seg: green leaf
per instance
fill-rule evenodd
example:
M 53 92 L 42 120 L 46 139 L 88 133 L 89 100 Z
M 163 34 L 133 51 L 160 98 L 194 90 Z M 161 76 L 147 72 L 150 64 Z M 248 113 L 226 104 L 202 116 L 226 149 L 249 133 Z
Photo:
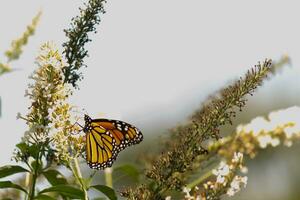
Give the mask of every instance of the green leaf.
M 12 188 L 23 191 L 23 192 L 27 193 L 27 191 L 25 189 L 18 185 L 13 183 L 10 181 L 1 181 L 0 184 L 0 188 Z
M 19 143 L 15 146 L 21 151 L 21 153 L 24 155 L 28 157 L 30 157 L 30 156 L 34 158 L 37 158 L 40 151 L 40 145 L 38 144 L 33 144 L 29 145 L 23 142 Z
M 117 200 L 117 197 L 114 190 L 111 188 L 107 186 L 103 185 L 95 185 L 90 187 L 91 188 L 93 188 L 101 192 L 107 196 L 110 200 Z
M 27 150 L 30 156 L 34 157 L 32 158 L 37 158 L 40 152 L 40 146 L 37 144 L 32 144 L 32 145 L 27 147 Z
M 25 152 L 28 147 L 28 146 L 25 142 L 21 142 L 17 144 L 16 147 L 18 148 L 23 152 Z
M 42 194 L 37 196 L 33 199 L 38 200 L 56 200 L 56 198 L 46 195 Z
M 42 165 L 44 164 L 37 162 L 39 161 L 35 160 L 31 162 L 31 167 L 36 171 L 39 173 L 42 171 Z M 40 162 L 42 162 L 41 160 Z
M 57 185 L 45 189 L 39 192 L 39 194 L 41 194 L 51 192 L 56 192 L 67 197 L 72 198 L 82 199 L 84 198 L 84 194 L 83 191 L 77 188 L 71 186 L 65 185 Z
M 134 179 L 137 183 L 138 182 L 140 174 L 140 173 L 136 167 L 132 165 L 128 164 L 124 164 L 126 165 L 117 166 L 119 167 L 114 168 L 114 172 L 118 172 L 119 171 Z
M 44 171 L 43 174 L 48 181 L 52 186 L 59 185 L 63 185 L 67 184 L 67 180 L 66 179 L 59 171 L 52 169 L 50 170 Z
M 1 178 L 11 175 L 18 173 L 25 172 L 29 172 L 29 171 L 22 167 L 17 165 L 7 165 L 0 168 L 0 178 Z

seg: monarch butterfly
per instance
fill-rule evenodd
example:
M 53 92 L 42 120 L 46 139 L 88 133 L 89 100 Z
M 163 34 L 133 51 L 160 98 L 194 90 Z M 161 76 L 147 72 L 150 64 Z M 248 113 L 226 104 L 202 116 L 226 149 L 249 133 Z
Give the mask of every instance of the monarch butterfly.
M 88 164 L 90 168 L 97 169 L 104 169 L 108 167 L 111 167 L 119 152 L 125 148 L 131 145 L 139 143 L 143 140 L 143 136 L 140 130 L 135 127 L 134 126 L 122 121 L 105 119 L 91 119 L 87 114 L 84 117 L 85 124 L 82 131 L 86 134 L 86 159 Z

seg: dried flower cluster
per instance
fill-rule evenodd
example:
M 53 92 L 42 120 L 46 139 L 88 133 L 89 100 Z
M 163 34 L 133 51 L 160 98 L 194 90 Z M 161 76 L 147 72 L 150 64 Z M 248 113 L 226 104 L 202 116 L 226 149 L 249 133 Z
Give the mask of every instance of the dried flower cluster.
M 218 139 L 219 137 L 219 127 L 225 124 L 230 124 L 232 119 L 236 114 L 236 108 L 240 109 L 245 105 L 246 101 L 245 95 L 249 94 L 252 95 L 253 91 L 262 84 L 262 82 L 270 72 L 271 66 L 271 60 L 266 60 L 261 64 L 256 65 L 252 70 L 248 71 L 245 77 L 241 78 L 232 85 L 224 89 L 207 103 L 201 110 L 196 112 L 192 117 L 193 122 L 174 130 L 168 144 L 164 150 L 165 152 L 159 157 L 155 159 L 152 169 L 147 172 L 147 176 L 150 180 L 149 185 L 143 185 L 134 190 L 127 190 L 122 194 L 131 199 L 142 199 L 141 194 L 147 197 L 143 199 L 164 199 L 164 193 L 169 190 L 180 190 L 185 184 L 186 178 L 193 170 L 193 162 L 198 156 L 207 154 L 207 150 L 203 147 L 206 141 L 213 138 Z
M 71 84 L 75 87 L 77 86 L 76 82 L 82 78 L 82 74 L 77 71 L 84 65 L 83 60 L 88 54 L 87 50 L 85 50 L 84 46 L 87 42 L 91 41 L 88 36 L 88 32 L 96 32 L 95 24 L 96 25 L 100 23 L 100 18 L 99 13 L 105 13 L 103 6 L 106 0 L 91 0 L 86 4 L 86 9 L 80 9 L 80 15 L 72 19 L 71 28 L 65 30 L 66 35 L 69 40 L 63 44 L 64 49 L 64 53 L 68 65 L 64 67 L 63 71 L 65 77 L 64 81 Z

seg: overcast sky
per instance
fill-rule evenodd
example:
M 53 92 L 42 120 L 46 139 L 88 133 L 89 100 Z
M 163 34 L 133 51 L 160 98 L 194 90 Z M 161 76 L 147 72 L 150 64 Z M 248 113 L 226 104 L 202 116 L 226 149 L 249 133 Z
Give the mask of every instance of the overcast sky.
M 109 1 L 105 6 L 107 13 L 103 16 L 96 35 L 92 35 L 93 41 L 87 45 L 90 57 L 84 60 L 89 67 L 83 70 L 84 79 L 80 84 L 80 90 L 75 92 L 74 99 L 74 104 L 86 110 L 93 118 L 102 113 L 111 118 L 120 118 L 141 127 L 152 126 L 159 120 L 163 123 L 174 124 L 183 119 L 208 95 L 241 75 L 258 61 L 270 58 L 277 60 L 284 54 L 288 54 L 292 59 L 294 68 L 288 70 L 276 81 L 291 81 L 296 86 L 297 79 L 290 79 L 300 72 L 298 67 L 300 47 L 299 42 L 300 31 L 299 26 L 300 11 L 297 1 L 261 1 L 257 0 L 247 1 L 211 1 L 189 0 L 184 1 L 172 0 L 128 0 L 124 1 Z M 59 0 L 45 1 L 29 0 L 25 1 L 9 0 L 2 0 L 0 8 L 0 43 L 1 61 L 5 61 L 2 53 L 10 47 L 10 41 L 20 36 L 37 12 L 41 9 L 43 14 L 35 35 L 24 49 L 24 53 L 18 61 L 12 63 L 13 67 L 21 70 L 0 77 L 0 94 L 2 101 L 2 117 L 0 121 L 1 132 L 0 149 L 1 154 L 0 165 L 7 164 L 15 145 L 23 134 L 26 127 L 24 122 L 15 118 L 18 111 L 26 115 L 29 102 L 23 95 L 29 81 L 28 76 L 35 70 L 34 60 L 41 44 L 47 41 L 54 41 L 59 47 L 65 40 L 63 29 L 69 27 L 70 19 L 78 14 L 78 7 L 82 5 L 82 1 L 74 0 Z

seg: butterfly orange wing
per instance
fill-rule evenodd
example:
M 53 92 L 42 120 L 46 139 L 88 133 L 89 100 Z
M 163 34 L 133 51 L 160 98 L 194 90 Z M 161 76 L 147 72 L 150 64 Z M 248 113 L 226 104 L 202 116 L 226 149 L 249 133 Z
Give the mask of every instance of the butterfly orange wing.
M 112 135 L 107 131 L 103 132 L 104 131 L 99 131 L 97 127 L 87 132 L 86 137 L 86 159 L 90 167 L 96 169 L 103 169 L 107 167 L 110 167 L 115 159 L 118 153 L 116 149 L 115 141 Z
M 122 150 L 128 146 L 139 143 L 143 140 L 143 136 L 140 130 L 133 126 L 125 122 L 120 121 L 116 120 L 102 119 L 95 119 L 88 122 L 87 121 L 85 127 L 86 137 L 86 159 L 90 167 L 96 169 L 103 169 L 112 165 L 118 154 Z
M 117 120 L 101 119 L 96 119 L 92 120 L 91 125 L 94 126 L 102 127 L 106 130 L 112 135 L 115 140 L 116 146 L 116 151 L 120 151 L 127 147 L 131 145 L 140 143 L 143 139 L 143 135 L 142 135 L 141 131 L 134 126 L 125 122 Z

